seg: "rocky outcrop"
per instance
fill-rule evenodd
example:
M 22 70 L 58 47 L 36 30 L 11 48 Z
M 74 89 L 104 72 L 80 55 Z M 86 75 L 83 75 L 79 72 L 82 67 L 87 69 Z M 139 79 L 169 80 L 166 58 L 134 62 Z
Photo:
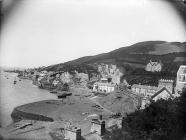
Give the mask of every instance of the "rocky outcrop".
M 98 65 L 98 70 L 100 73 L 102 77 L 107 78 L 111 78 L 111 81 L 116 84 L 119 84 L 120 82 L 120 78 L 123 74 L 117 66 L 112 64 L 106 64 L 102 63 Z
M 35 114 L 27 112 L 22 111 L 16 108 L 15 108 L 11 114 L 12 119 L 14 122 L 18 122 L 18 121 L 26 119 L 27 120 L 31 120 L 46 121 L 50 121 L 50 122 L 54 121 L 53 118 L 52 118 L 38 114 Z

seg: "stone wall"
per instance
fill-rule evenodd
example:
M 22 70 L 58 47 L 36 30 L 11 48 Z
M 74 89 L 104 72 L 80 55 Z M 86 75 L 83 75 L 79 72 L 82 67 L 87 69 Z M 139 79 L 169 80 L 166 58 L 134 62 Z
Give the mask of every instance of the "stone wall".
M 15 108 L 11 114 L 12 120 L 15 122 L 25 119 L 30 120 L 46 121 L 50 121 L 50 122 L 54 121 L 52 118 L 45 116 L 42 115 L 29 113 L 21 111 L 16 108 Z
M 92 122 L 91 131 L 93 134 L 94 132 L 101 136 L 105 134 L 105 121 L 99 120 L 92 120 L 91 124 Z
M 81 140 L 81 129 L 76 127 L 74 128 L 68 128 L 70 129 L 66 128 L 65 129 L 65 130 L 64 133 L 65 131 L 64 135 L 65 139 L 74 140 Z

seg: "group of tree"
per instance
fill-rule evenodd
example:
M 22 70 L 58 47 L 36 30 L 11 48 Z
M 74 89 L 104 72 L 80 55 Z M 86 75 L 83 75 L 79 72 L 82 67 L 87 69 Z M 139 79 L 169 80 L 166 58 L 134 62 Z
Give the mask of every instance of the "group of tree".
M 121 129 L 115 128 L 117 129 L 113 129 L 111 133 L 106 135 L 104 139 L 111 140 L 183 140 L 186 136 L 186 90 L 184 90 L 180 97 L 173 99 L 165 100 L 161 99 L 155 102 L 152 102 L 149 106 L 142 110 L 138 110 L 133 113 L 127 115 L 124 122 L 124 127 Z

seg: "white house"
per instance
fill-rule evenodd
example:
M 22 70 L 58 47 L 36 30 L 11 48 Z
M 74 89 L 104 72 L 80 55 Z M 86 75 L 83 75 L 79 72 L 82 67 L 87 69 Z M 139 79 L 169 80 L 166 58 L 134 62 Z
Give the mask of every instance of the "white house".
M 56 86 L 59 82 L 58 80 L 54 80 L 52 83 L 52 85 Z
M 47 75 L 47 71 L 41 71 L 39 75 L 41 77 L 45 77 L 43 76 Z
M 106 93 L 113 92 L 115 89 L 116 85 L 111 83 L 107 83 L 97 82 L 95 84 L 94 82 L 93 88 L 93 92 L 99 92 Z
M 93 86 L 93 92 L 99 92 L 106 93 L 113 92 L 115 90 L 116 84 L 112 83 L 113 82 L 108 82 L 108 79 L 106 78 L 101 78 L 101 82 L 95 82 Z
M 186 87 L 186 65 L 181 65 L 177 73 L 176 88 L 176 92 L 180 93 L 181 91 L 182 93 L 183 88 Z
M 138 84 L 134 84 L 134 86 L 133 84 L 131 88 L 132 90 L 132 91 L 136 93 L 145 97 L 150 97 L 155 94 L 156 90 L 157 92 L 157 87 L 153 86 L 143 85 Z
M 158 62 L 154 62 L 150 60 L 150 61 L 146 66 L 146 71 L 156 72 L 160 72 L 162 69 L 162 64 Z
M 106 78 L 101 78 L 101 83 L 108 83 L 108 79 Z

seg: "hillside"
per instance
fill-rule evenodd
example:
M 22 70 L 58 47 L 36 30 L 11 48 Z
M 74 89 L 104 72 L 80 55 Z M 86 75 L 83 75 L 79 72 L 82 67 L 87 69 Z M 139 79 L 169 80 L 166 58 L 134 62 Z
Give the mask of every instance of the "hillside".
M 156 41 L 145 41 L 147 42 L 142 42 L 129 46 L 120 48 L 115 50 L 108 53 L 105 53 L 93 56 L 87 56 L 76 59 L 72 61 L 65 62 L 65 63 L 58 64 L 46 67 L 47 70 L 58 68 L 56 69 L 60 70 L 58 69 L 63 69 L 65 65 L 81 65 L 85 64 L 104 63 L 112 63 L 116 64 L 121 61 L 125 62 L 134 63 L 139 63 L 144 64 L 148 63 L 150 59 L 154 59 L 157 60 L 161 59 L 164 63 L 174 62 L 172 61 L 181 62 L 185 62 L 186 54 L 185 56 L 186 50 L 186 42 L 182 43 L 178 42 L 174 42 Z
M 76 59 L 72 61 L 67 62 L 46 67 L 45 66 L 45 70 L 50 71 L 65 71 L 72 72 L 76 70 L 80 72 L 88 73 L 90 75 L 93 73 L 100 73 L 96 70 L 99 63 L 115 64 L 124 73 L 120 80 L 123 81 L 124 78 L 131 85 L 141 83 L 141 84 L 152 85 L 157 86 L 158 80 L 162 78 L 175 80 L 178 69 L 180 65 L 186 65 L 186 42 L 180 43 L 182 42 L 177 42 L 155 41 L 144 41 L 146 42 L 141 42 L 128 46 L 117 49 L 107 53 L 104 53 L 93 56 L 87 56 Z M 145 71 L 145 67 L 150 60 L 157 61 L 161 62 L 163 64 L 162 71 L 154 73 Z

